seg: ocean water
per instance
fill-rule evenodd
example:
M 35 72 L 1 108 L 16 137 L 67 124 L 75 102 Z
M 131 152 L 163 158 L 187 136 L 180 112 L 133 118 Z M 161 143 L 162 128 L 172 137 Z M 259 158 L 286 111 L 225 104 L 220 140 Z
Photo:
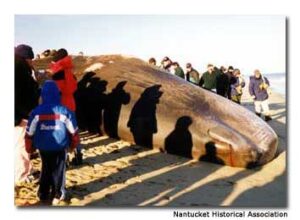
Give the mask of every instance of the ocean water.
M 265 77 L 268 78 L 269 82 L 270 82 L 270 86 L 271 90 L 280 94 L 285 95 L 286 93 L 286 74 L 284 73 L 275 73 L 273 74 L 264 74 Z

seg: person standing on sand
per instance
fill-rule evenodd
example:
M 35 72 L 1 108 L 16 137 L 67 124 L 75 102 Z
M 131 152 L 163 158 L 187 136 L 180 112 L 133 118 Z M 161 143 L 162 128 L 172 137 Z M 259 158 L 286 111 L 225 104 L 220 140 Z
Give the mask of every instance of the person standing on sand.
M 273 119 L 270 117 L 269 104 L 268 99 L 269 97 L 267 89 L 269 88 L 270 84 L 267 78 L 262 76 L 261 72 L 259 70 L 255 70 L 254 72 L 254 76 L 250 76 L 249 91 L 251 97 L 254 101 L 255 113 L 260 117 L 261 117 L 263 113 L 265 117 L 265 121 L 269 121 Z
M 15 107 L 14 111 L 15 119 L 14 117 L 15 152 L 15 184 L 17 185 L 21 184 L 25 182 L 30 182 L 31 178 L 32 166 L 30 162 L 30 155 L 25 150 L 25 130 L 29 114 L 34 107 L 38 105 L 39 91 L 37 83 L 32 76 L 32 72 L 33 68 L 32 63 L 32 59 L 34 58 L 34 54 L 32 48 L 27 45 L 20 45 L 15 48 L 15 83 L 14 87 L 15 93 Z
M 186 66 L 186 79 L 187 81 L 192 83 L 198 85 L 200 76 L 199 72 L 193 68 L 191 63 L 187 63 Z
M 32 112 L 29 119 L 26 130 L 25 143 L 27 152 L 31 153 L 35 148 L 39 150 L 42 162 L 41 174 L 39 184 L 38 196 L 41 202 L 46 202 L 52 200 L 52 204 L 55 205 L 66 199 L 65 184 L 66 159 L 67 155 L 67 149 L 73 150 L 79 142 L 79 138 L 77 124 L 75 117 L 75 114 L 64 106 L 60 104 L 60 92 L 55 82 L 51 80 L 49 80 L 44 83 L 41 94 L 42 100 L 42 104 L 35 108 Z
M 232 84 L 230 85 L 231 89 L 231 100 L 236 103 L 239 104 L 241 104 L 241 98 L 243 93 L 243 89 L 245 86 L 245 82 L 241 74 L 239 69 L 236 69 L 233 71 Z

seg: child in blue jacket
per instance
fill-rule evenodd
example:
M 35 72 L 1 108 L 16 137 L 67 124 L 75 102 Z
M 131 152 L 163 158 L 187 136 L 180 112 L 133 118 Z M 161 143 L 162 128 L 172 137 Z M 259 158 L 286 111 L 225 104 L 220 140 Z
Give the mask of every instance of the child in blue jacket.
M 74 113 L 73 113 L 65 107 L 60 104 L 60 94 L 57 86 L 54 81 L 46 81 L 43 86 L 41 93 L 42 100 L 42 104 L 35 108 L 32 112 L 30 116 L 26 130 L 25 145 L 26 143 L 26 151 L 29 153 L 35 149 L 39 150 L 42 162 L 42 166 L 38 194 L 40 201 L 45 201 L 53 199 L 52 204 L 56 204 L 66 199 L 65 178 L 67 152 L 68 148 L 71 152 L 79 142 L 79 138 L 77 124 Z

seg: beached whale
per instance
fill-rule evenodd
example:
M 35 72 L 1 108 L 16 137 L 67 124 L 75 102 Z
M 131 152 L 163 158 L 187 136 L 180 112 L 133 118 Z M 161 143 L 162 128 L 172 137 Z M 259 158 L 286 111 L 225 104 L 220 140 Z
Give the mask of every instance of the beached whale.
M 278 140 L 277 136 L 270 126 L 247 109 L 213 93 L 205 90 L 171 74 L 149 65 L 145 62 L 137 58 L 116 55 L 112 56 L 97 56 L 89 57 L 83 56 L 73 57 L 75 74 L 80 82 L 79 86 L 82 91 L 91 84 L 89 80 L 96 77 L 102 82 L 102 97 L 107 107 L 103 109 L 102 131 L 112 137 L 119 138 L 148 147 L 159 148 L 166 152 L 231 166 L 242 167 L 252 167 L 264 164 L 272 160 L 276 153 Z M 47 62 L 39 59 L 35 64 L 37 69 L 44 68 Z

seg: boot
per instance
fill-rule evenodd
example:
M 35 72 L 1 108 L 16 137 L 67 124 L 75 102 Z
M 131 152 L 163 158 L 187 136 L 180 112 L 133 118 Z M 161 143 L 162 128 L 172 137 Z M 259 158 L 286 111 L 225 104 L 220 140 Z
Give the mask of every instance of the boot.
M 266 122 L 272 120 L 272 118 L 271 117 L 266 115 L 265 118 L 265 120 Z
M 261 117 L 261 113 L 256 113 L 258 112 L 254 113 L 259 117 Z
M 83 157 L 82 159 L 83 156 L 81 151 L 77 149 L 76 149 L 74 153 L 74 158 L 72 160 L 72 165 L 79 166 L 77 165 L 82 165 L 83 161 Z

